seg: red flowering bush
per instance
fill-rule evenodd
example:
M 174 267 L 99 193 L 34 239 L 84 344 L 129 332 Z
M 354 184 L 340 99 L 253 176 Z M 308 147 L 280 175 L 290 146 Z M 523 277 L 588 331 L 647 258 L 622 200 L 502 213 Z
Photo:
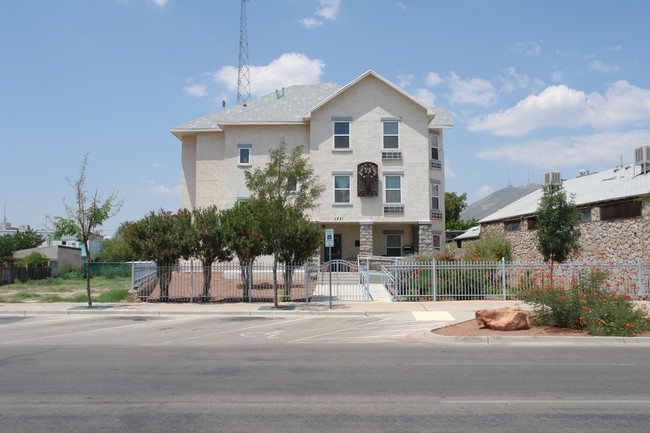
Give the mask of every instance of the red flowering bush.
M 647 311 L 636 306 L 631 296 L 619 294 L 615 291 L 608 289 L 608 273 L 597 269 L 593 269 L 582 273 L 576 277 L 568 287 L 562 287 L 552 284 L 541 285 L 537 284 L 519 294 L 519 299 L 533 306 L 534 312 L 533 320 L 535 324 L 545 326 L 552 326 L 583 329 L 594 335 L 608 336 L 612 335 L 623 336 L 630 336 L 638 332 L 650 329 L 650 321 L 647 317 Z

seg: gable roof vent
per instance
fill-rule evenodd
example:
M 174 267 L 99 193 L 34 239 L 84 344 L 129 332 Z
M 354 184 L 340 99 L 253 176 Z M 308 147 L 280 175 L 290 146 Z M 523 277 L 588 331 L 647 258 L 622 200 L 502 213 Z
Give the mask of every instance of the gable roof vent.
M 641 166 L 641 170 L 642 174 L 650 172 L 650 146 L 647 145 L 635 148 L 635 165 Z
M 550 185 L 557 186 L 561 185 L 561 172 L 553 171 L 549 172 L 544 173 L 544 185 Z

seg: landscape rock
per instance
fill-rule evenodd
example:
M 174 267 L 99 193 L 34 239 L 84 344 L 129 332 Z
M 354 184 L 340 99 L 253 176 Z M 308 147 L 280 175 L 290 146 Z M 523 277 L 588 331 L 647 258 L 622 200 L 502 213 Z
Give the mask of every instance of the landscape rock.
M 496 330 L 507 331 L 525 329 L 529 329 L 528 317 L 527 313 L 519 308 L 506 307 L 495 309 L 486 309 L 475 311 L 475 318 L 479 325 L 483 327 Z

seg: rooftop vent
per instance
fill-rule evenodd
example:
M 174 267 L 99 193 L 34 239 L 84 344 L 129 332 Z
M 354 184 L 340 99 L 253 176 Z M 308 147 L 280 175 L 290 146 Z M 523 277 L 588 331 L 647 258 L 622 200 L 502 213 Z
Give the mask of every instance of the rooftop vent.
M 544 175 L 544 185 L 550 185 L 557 186 L 561 185 L 561 172 L 552 171 L 550 172 L 546 172 Z
M 650 146 L 647 145 L 635 148 L 635 165 L 639 165 L 641 168 L 642 175 L 643 174 L 650 172 Z
M 583 177 L 589 175 L 590 173 L 590 171 L 585 169 L 581 169 L 583 170 L 579 170 L 579 177 Z

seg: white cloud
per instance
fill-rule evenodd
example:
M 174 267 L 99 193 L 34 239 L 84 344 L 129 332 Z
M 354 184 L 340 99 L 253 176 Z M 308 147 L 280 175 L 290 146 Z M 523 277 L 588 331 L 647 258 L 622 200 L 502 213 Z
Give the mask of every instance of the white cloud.
M 152 3 L 159 7 L 163 7 L 167 5 L 168 1 L 169 0 L 148 0 Z
M 282 87 L 299 84 L 315 84 L 319 82 L 325 65 L 321 60 L 315 59 L 309 59 L 306 55 L 299 53 L 285 53 L 265 66 L 250 66 L 251 93 L 258 96 L 269 93 Z M 213 74 L 213 80 L 220 83 L 225 84 L 229 91 L 237 91 L 237 68 L 232 66 L 224 66 Z
M 553 81 L 556 82 L 560 82 L 565 81 L 566 77 L 564 72 L 556 70 L 556 71 L 553 72 L 551 76 Z
M 518 164 L 534 166 L 544 170 L 554 169 L 564 166 L 581 166 L 588 167 L 596 165 L 616 166 L 622 154 L 625 161 L 631 161 L 633 157 L 633 149 L 646 144 L 650 141 L 650 131 L 644 130 L 628 132 L 610 132 L 598 134 L 581 136 L 556 137 L 546 140 L 529 140 L 517 144 L 494 147 L 477 153 L 476 157 L 494 160 L 507 160 Z
M 529 56 L 536 56 L 540 54 L 542 46 L 540 42 L 529 41 L 527 42 L 519 42 L 515 44 L 512 48 L 513 51 L 522 54 Z
M 456 176 L 455 172 L 452 167 L 452 163 L 448 160 L 450 159 L 445 158 L 444 168 L 445 174 L 445 178 L 448 179 L 455 178 Z
M 207 96 L 208 94 L 206 90 L 206 85 L 196 84 L 195 85 L 185 86 L 183 89 L 184 93 L 189 96 L 200 97 Z
M 399 81 L 399 87 L 404 88 L 410 85 L 411 80 L 415 77 L 411 74 L 398 74 L 397 77 Z
M 422 88 L 418 88 L 413 95 L 417 100 L 430 107 L 435 107 L 435 94 L 427 89 Z
M 400 1 L 398 2 L 397 3 L 397 4 L 401 11 L 406 11 L 407 9 L 407 7 L 404 2 Z
M 506 92 L 513 91 L 517 89 L 538 88 L 543 85 L 543 81 L 538 78 L 532 79 L 526 74 L 521 74 L 517 72 L 516 68 L 512 67 L 509 67 L 504 70 L 505 75 L 500 75 L 499 79 L 502 83 L 501 91 Z
M 323 20 L 336 20 L 338 12 L 340 8 L 341 0 L 319 0 L 320 7 L 314 12 L 315 17 L 310 17 L 299 20 L 307 29 L 311 29 L 319 27 L 324 24 Z
M 430 72 L 426 75 L 425 80 L 425 84 L 429 85 L 430 86 L 435 86 L 443 82 L 444 81 L 440 76 L 440 75 L 434 72 Z
M 612 64 L 614 65 L 609 65 L 602 62 L 598 60 L 594 60 L 590 65 L 590 69 L 606 73 L 620 72 L 620 68 L 618 65 Z
M 497 94 L 494 88 L 490 82 L 486 80 L 478 78 L 462 79 L 452 72 L 449 81 L 449 85 L 452 90 L 452 94 L 450 97 L 450 102 L 465 104 L 469 103 L 484 106 L 492 105 L 496 100 Z
M 486 185 L 478 189 L 474 194 L 474 198 L 478 200 L 486 197 L 494 192 L 495 190 L 492 186 Z
M 610 85 L 604 96 L 598 93 L 587 94 L 564 85 L 548 87 L 538 95 L 530 95 L 521 101 L 514 107 L 479 118 L 472 119 L 469 123 L 468 129 L 472 131 L 488 131 L 496 135 L 522 136 L 533 130 L 545 127 L 577 127 L 589 125 L 597 129 L 605 129 L 617 127 L 630 123 L 643 124 L 650 121 L 650 90 L 644 89 L 631 85 L 627 81 L 621 80 Z
M 168 187 L 164 185 L 155 184 L 155 182 L 148 180 L 142 181 L 150 186 L 145 188 L 141 188 L 140 191 L 153 195 L 157 196 L 172 197 L 180 197 L 180 185 L 173 187 Z

